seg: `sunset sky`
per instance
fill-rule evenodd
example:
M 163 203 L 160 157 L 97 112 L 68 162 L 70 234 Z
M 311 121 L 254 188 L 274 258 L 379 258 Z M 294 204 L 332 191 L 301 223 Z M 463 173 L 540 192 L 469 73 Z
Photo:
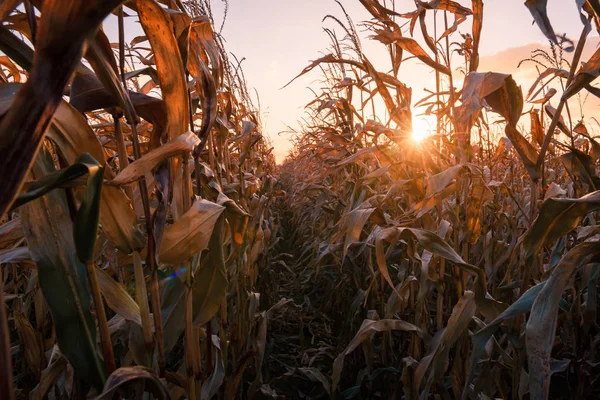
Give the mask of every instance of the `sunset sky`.
M 339 6 L 332 0 L 229 0 L 229 8 L 223 32 L 228 50 L 240 58 L 246 58 L 243 64 L 248 83 L 259 93 L 265 129 L 274 143 L 276 156 L 280 162 L 290 148 L 289 135 L 278 133 L 286 130 L 286 125 L 297 127 L 296 121 L 302 116 L 303 106 L 312 99 L 312 93 L 306 87 L 319 77 L 317 69 L 284 89 L 280 89 L 305 66 L 325 52 L 329 44 L 327 35 L 322 30 L 323 25 L 333 28 L 332 21 L 322 22 L 324 16 L 330 14 L 343 17 Z M 515 72 L 518 61 L 539 45 L 547 46 L 547 42 L 537 26 L 532 25 L 532 18 L 523 0 L 486 0 L 484 4 L 484 19 L 481 48 L 482 66 L 500 72 Z M 557 33 L 566 33 L 571 40 L 579 37 L 582 25 L 574 1 L 550 0 L 548 4 L 549 15 Z M 419 99 L 418 93 L 432 80 L 430 69 L 408 64 L 400 71 L 400 79 L 414 88 L 414 101 Z M 384 46 L 367 40 L 366 33 L 362 43 L 366 54 L 379 69 L 387 69 L 389 64 L 379 51 Z M 342 0 L 341 2 L 356 23 L 367 20 L 371 17 L 357 0 Z M 220 0 L 214 0 L 213 7 L 216 27 L 221 25 L 224 6 Z M 415 9 L 414 0 L 397 0 L 396 7 L 399 12 L 407 12 Z M 470 18 L 459 27 L 459 32 L 470 32 L 472 18 Z M 470 8 L 471 1 L 459 0 L 461 4 Z M 519 81 L 517 73 L 517 82 L 527 88 L 529 83 Z M 415 38 L 420 39 L 416 31 Z

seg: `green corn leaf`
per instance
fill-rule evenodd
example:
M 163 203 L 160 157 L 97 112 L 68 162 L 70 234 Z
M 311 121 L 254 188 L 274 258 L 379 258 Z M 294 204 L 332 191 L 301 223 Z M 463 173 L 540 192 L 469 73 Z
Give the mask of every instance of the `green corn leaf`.
M 95 159 L 88 155 L 84 155 L 81 160 L 86 162 L 88 169 L 88 180 L 84 198 L 77 213 L 74 224 L 74 239 L 77 253 L 81 261 L 86 263 L 93 261 L 93 255 L 96 240 L 100 209 L 104 168 L 99 165 Z
M 30 248 L 31 257 L 37 264 L 40 286 L 51 312 L 60 349 L 80 376 L 98 390 L 102 389 L 106 377 L 103 364 L 98 356 L 96 345 L 96 327 L 90 311 L 90 296 L 88 290 L 85 266 L 78 259 L 74 242 L 72 224 L 64 192 L 54 190 L 41 197 L 22 206 L 19 210 L 26 240 Z M 47 176 L 54 168 L 49 154 L 45 151 L 41 151 L 32 169 L 34 177 Z

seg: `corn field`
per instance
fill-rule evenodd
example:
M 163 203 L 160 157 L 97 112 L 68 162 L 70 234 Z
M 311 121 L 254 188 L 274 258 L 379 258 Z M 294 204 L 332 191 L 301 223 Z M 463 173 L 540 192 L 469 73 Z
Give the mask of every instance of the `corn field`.
M 600 139 L 594 135 L 594 114 L 576 119 L 574 110 L 588 96 L 600 97 L 594 81 L 600 74 L 600 49 L 584 60 L 585 42 L 600 31 L 599 0 L 565 1 L 562 7 L 575 7 L 581 15 L 581 36 L 572 39 L 556 33 L 547 12 L 547 0 L 528 0 L 513 13 L 528 13 L 549 42 L 522 62 L 536 65 L 538 79 L 520 84 L 510 74 L 479 70 L 482 35 L 488 0 L 430 1 L 338 0 L 339 14 L 324 16 L 330 48 L 298 72 L 316 80 L 289 157 L 279 166 L 239 61 L 228 52 L 208 0 L 4 0 L 0 2 L 0 267 L 0 399 L 553 399 L 600 398 L 600 319 L 597 303 L 600 266 L 600 176 Z M 403 65 L 411 60 L 436 77 L 424 98 L 415 99 Z M 432 121 L 431 133 L 416 143 L 413 122 L 418 115 Z M 359 2 L 371 18 L 356 24 L 344 5 Z M 371 62 L 368 52 L 376 46 L 388 56 L 388 64 Z M 144 35 L 132 36 L 136 23 Z

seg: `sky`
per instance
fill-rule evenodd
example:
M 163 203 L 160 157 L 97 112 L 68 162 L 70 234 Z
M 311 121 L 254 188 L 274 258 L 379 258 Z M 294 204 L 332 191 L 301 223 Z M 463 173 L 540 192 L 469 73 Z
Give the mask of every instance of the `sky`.
M 340 6 L 333 0 L 228 0 L 228 8 L 222 33 L 227 51 L 244 60 L 242 65 L 250 88 L 254 88 L 258 94 L 262 112 L 263 132 L 271 138 L 277 160 L 281 162 L 291 148 L 291 134 L 287 133 L 288 127 L 297 128 L 305 105 L 314 98 L 308 86 L 319 87 L 314 83 L 319 77 L 318 69 L 294 82 L 286 88 L 281 89 L 307 65 L 327 52 L 329 40 L 322 27 L 336 28 L 335 24 L 330 20 L 323 22 L 323 18 L 329 14 L 343 18 Z M 524 4 L 524 0 L 484 0 L 484 19 L 480 51 L 482 65 L 496 72 L 515 73 L 518 61 L 536 47 L 547 46 L 547 41 L 536 25 L 532 24 L 533 19 Z M 573 40 L 579 37 L 582 27 L 574 0 L 548 0 L 549 16 L 557 33 L 564 33 Z M 399 79 L 413 88 L 413 103 L 419 99 L 424 87 L 432 88 L 433 76 L 430 68 L 425 68 L 416 61 L 402 65 Z M 380 71 L 389 69 L 389 62 L 382 50 L 385 46 L 367 39 L 367 32 L 362 32 L 363 51 Z M 369 20 L 370 16 L 358 0 L 339 0 L 356 23 Z M 211 0 L 216 29 L 222 25 L 225 6 L 224 0 Z M 396 11 L 409 12 L 416 8 L 413 0 L 396 0 Z M 468 18 L 457 30 L 462 33 L 470 32 L 472 19 Z M 461 5 L 471 8 L 471 0 L 457 0 Z M 522 70 L 520 75 L 532 77 Z M 414 34 L 420 39 L 417 27 Z
M 317 69 L 285 88 L 280 89 L 313 60 L 323 55 L 329 45 L 328 37 L 323 30 L 323 26 L 336 27 L 331 21 L 321 22 L 327 13 L 343 18 L 339 5 L 333 0 L 230 0 L 227 15 L 222 33 L 226 41 L 226 48 L 240 59 L 245 58 L 243 65 L 248 84 L 258 92 L 263 116 L 264 131 L 271 137 L 278 162 L 284 158 L 291 147 L 290 134 L 280 133 L 286 131 L 288 126 L 296 128 L 303 112 L 303 106 L 312 99 L 312 93 L 306 88 L 320 76 Z M 533 20 L 523 0 L 485 0 L 484 5 L 484 19 L 480 51 L 483 58 L 481 63 L 500 72 L 515 72 L 519 59 L 514 54 L 526 55 L 539 43 L 544 46 L 548 43 L 536 25 L 531 24 Z M 566 33 L 570 39 L 578 39 L 582 26 L 574 0 L 548 0 L 549 16 L 557 33 Z M 399 79 L 415 89 L 414 99 L 418 99 L 417 93 L 432 80 L 426 69 L 416 65 L 407 69 L 405 77 L 402 68 Z M 358 0 L 340 0 L 356 24 L 371 19 Z M 362 41 L 364 52 L 376 62 L 379 56 L 378 51 L 384 46 L 366 39 Z M 220 26 L 223 19 L 224 3 L 220 0 L 213 0 L 212 4 L 216 27 Z M 401 12 L 413 11 L 416 7 L 413 0 L 396 0 L 396 9 Z M 459 32 L 469 32 L 471 27 L 471 17 L 459 27 Z M 458 0 L 461 4 L 470 8 L 471 1 Z

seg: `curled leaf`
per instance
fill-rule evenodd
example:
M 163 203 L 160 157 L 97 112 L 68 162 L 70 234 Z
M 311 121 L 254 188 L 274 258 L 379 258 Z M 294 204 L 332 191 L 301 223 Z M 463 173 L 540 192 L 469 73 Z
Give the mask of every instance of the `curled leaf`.
M 107 380 L 105 387 L 101 394 L 94 398 L 94 400 L 112 400 L 117 392 L 126 388 L 136 393 L 138 398 L 144 397 L 144 393 L 152 393 L 155 399 L 160 400 L 170 400 L 169 390 L 160 379 L 156 376 L 152 370 L 144 367 L 136 366 L 134 367 L 123 367 L 118 369 L 111 374 Z
M 544 245 L 549 245 L 562 236 L 568 233 L 576 227 L 584 216 L 590 212 L 600 209 L 600 191 L 596 191 L 587 195 L 577 199 L 567 198 L 549 198 L 544 201 L 537 217 L 532 226 L 526 235 L 523 243 L 527 262 L 530 263 Z
M 198 145 L 200 141 L 196 135 L 191 132 L 186 132 L 173 140 L 151 151 L 127 166 L 109 183 L 112 185 L 119 186 L 131 183 L 139 179 L 158 165 L 165 160 L 169 158 L 186 152 L 190 152 Z
M 160 249 L 159 258 L 161 262 L 171 264 L 177 264 L 185 261 L 195 254 L 199 253 L 207 248 L 210 239 L 216 223 L 220 216 L 225 211 L 225 207 L 205 200 L 197 200 L 187 212 L 182 216 L 172 225 L 166 227 L 163 236 Z

